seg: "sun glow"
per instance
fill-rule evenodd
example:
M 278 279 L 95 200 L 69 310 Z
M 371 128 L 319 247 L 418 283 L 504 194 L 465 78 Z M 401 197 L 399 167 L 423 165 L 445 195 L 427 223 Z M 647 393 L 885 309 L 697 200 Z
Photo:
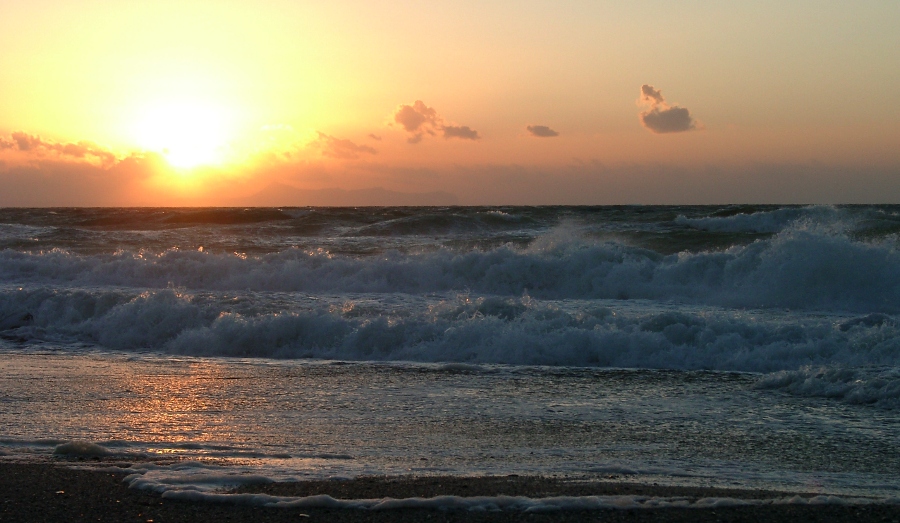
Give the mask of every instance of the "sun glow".
M 216 165 L 224 162 L 228 154 L 228 143 L 233 137 L 233 124 L 227 110 L 211 104 L 191 101 L 192 102 L 165 102 L 148 106 L 136 120 L 134 126 L 135 139 L 142 148 L 162 154 L 173 167 L 188 169 L 204 165 Z

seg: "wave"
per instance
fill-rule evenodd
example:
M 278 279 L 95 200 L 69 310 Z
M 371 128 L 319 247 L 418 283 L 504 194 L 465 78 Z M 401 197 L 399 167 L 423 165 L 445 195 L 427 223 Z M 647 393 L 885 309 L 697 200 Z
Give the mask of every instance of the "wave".
M 900 218 L 896 210 L 870 206 L 792 206 L 776 208 L 740 207 L 689 217 L 680 213 L 672 223 L 696 230 L 720 233 L 776 234 L 789 229 L 806 228 L 848 234 L 852 237 L 860 239 L 872 239 L 888 237 L 900 233 Z
M 383 252 L 368 256 L 337 255 L 320 248 L 312 250 L 290 249 L 258 256 L 177 250 L 171 249 L 160 254 L 120 251 L 113 254 L 79 254 L 57 249 L 40 253 L 0 250 L 0 280 L 8 284 L 96 286 L 119 286 L 132 288 L 237 291 L 419 293 L 469 290 L 481 294 L 520 296 L 524 293 L 543 299 L 648 299 L 744 308 L 787 308 L 799 310 L 827 310 L 893 314 L 900 311 L 900 253 L 895 242 L 866 242 L 814 228 L 799 227 L 786 230 L 770 238 L 722 250 L 666 255 L 616 242 L 593 242 L 573 237 L 568 229 L 551 232 L 522 249 L 509 245 L 487 250 L 458 251 L 446 248 L 424 253 Z
M 781 371 L 767 375 L 756 384 L 756 388 L 766 390 L 777 390 L 800 396 L 828 398 L 854 404 L 866 404 L 891 409 L 900 409 L 900 368 L 829 366 L 816 367 L 812 366 L 805 366 L 799 370 Z
M 284 220 L 290 220 L 291 216 L 278 209 L 264 208 L 251 208 L 247 209 L 206 209 L 202 210 L 173 212 L 162 221 L 167 224 L 220 224 L 224 225 L 256 223 Z
M 5 243 L 15 241 L 32 240 L 39 236 L 45 235 L 53 231 L 55 228 L 49 227 L 15 224 L 5 223 L 0 223 L 0 242 Z
M 388 311 L 353 307 L 353 302 L 311 302 L 304 310 L 268 312 L 251 303 L 238 311 L 231 296 L 193 295 L 164 290 L 133 295 L 120 291 L 66 291 L 41 289 L 0 293 L 0 317 L 20 318 L 29 310 L 30 319 L 16 323 L 7 322 L 1 336 L 9 339 L 91 344 L 109 349 L 132 351 L 151 350 L 180 355 L 283 358 L 305 358 L 366 361 L 407 361 L 476 364 L 499 364 L 769 372 L 831 365 L 900 367 L 900 325 L 894 317 L 878 323 L 851 320 L 838 322 L 813 315 L 785 323 L 783 317 L 765 318 L 744 312 L 634 309 L 629 310 L 579 303 L 566 310 L 554 302 L 543 302 L 529 297 L 513 298 L 460 296 L 433 301 L 429 306 L 413 303 Z
M 739 233 L 740 232 L 765 233 L 778 233 L 794 225 L 799 221 L 803 221 L 809 224 L 827 225 L 844 224 L 850 215 L 846 211 L 830 206 L 811 206 L 809 207 L 788 207 L 771 210 L 759 210 L 751 209 L 750 212 L 728 213 L 718 215 L 690 218 L 680 215 L 675 219 L 675 223 L 706 231 Z
M 498 232 L 519 229 L 523 227 L 538 227 L 541 223 L 533 217 L 523 215 L 506 213 L 497 210 L 472 212 L 468 210 L 464 212 L 425 212 L 409 213 L 405 216 L 389 219 L 365 226 L 353 231 L 354 235 L 386 236 L 390 235 L 439 234 L 476 232 L 483 233 L 491 231 Z

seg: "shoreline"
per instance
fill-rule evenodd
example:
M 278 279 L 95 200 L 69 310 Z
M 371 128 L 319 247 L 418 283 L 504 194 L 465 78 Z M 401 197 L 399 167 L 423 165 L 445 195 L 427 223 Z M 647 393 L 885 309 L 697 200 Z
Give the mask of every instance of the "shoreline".
M 727 521 L 844 521 L 858 523 L 889 521 L 900 521 L 900 505 L 880 503 L 862 504 L 814 504 L 800 503 L 697 507 L 568 509 L 533 513 L 519 510 L 485 511 L 427 508 L 398 508 L 378 510 L 353 508 L 297 507 L 266 507 L 240 503 L 174 499 L 151 492 L 127 488 L 124 472 L 94 471 L 68 468 L 72 463 L 0 463 L 0 521 L 34 522 L 45 521 L 154 522 L 225 522 L 250 521 L 266 523 L 295 522 L 301 517 L 341 523 L 368 521 L 388 522 L 445 521 L 505 522 L 526 520 L 537 522 L 627 521 L 700 522 Z M 339 500 L 433 498 L 439 496 L 520 496 L 530 498 L 548 498 L 560 496 L 636 496 L 654 498 L 683 498 L 695 501 L 703 498 L 764 499 L 791 497 L 792 493 L 731 489 L 689 487 L 672 487 L 600 481 L 571 481 L 533 476 L 473 477 L 364 477 L 351 480 L 330 480 L 248 485 L 234 491 L 244 494 L 301 497 L 325 494 Z M 807 498 L 814 494 L 798 494 Z

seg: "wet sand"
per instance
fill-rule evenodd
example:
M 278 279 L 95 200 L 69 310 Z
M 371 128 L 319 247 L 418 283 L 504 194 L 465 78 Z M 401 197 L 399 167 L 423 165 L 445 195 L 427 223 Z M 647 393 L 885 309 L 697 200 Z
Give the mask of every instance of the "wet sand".
M 46 522 L 55 521 L 92 522 L 289 522 L 305 521 L 352 522 L 500 522 L 523 521 L 538 523 L 603 521 L 620 522 L 729 522 L 746 521 L 795 522 L 900 522 L 900 505 L 766 505 L 753 507 L 571 510 L 545 513 L 445 511 L 426 509 L 369 510 L 351 509 L 305 509 L 253 507 L 226 503 L 194 502 L 165 499 L 156 494 L 127 488 L 123 473 L 77 470 L 53 464 L 0 463 L 0 522 Z M 572 482 L 551 478 L 513 476 L 509 477 L 454 478 L 363 478 L 347 481 L 318 481 L 256 485 L 241 490 L 287 496 L 326 494 L 339 499 L 432 497 L 437 495 L 484 496 L 506 495 L 534 497 L 602 495 L 684 496 L 688 498 L 719 497 L 767 499 L 784 495 L 780 493 L 740 490 L 665 487 L 603 482 Z

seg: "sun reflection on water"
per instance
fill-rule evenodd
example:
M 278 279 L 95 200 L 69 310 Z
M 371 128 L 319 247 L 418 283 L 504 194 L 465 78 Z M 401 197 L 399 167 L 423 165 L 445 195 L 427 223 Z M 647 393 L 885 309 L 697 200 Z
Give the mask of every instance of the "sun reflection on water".
M 150 441 L 173 443 L 173 448 L 160 448 L 156 452 L 171 453 L 181 453 L 187 449 L 178 447 L 178 443 L 196 443 L 233 440 L 235 435 L 226 418 L 226 413 L 234 411 L 235 395 L 233 389 L 237 380 L 218 365 L 206 363 L 192 363 L 184 367 L 184 371 L 176 374 L 137 375 L 129 385 L 131 393 L 121 399 L 121 405 L 112 410 L 122 413 L 121 424 L 141 434 Z

